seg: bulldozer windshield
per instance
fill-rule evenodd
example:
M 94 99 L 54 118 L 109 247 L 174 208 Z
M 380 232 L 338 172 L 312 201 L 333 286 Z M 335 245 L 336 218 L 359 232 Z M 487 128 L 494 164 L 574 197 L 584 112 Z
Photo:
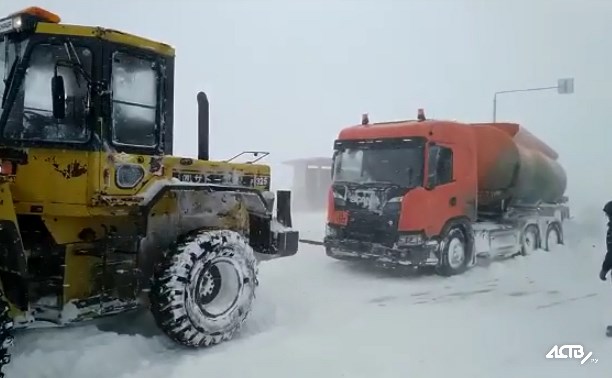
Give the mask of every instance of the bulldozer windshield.
M 17 88 L 12 97 L 12 103 L 5 102 L 2 118 L 5 122 L 1 132 L 4 139 L 70 143 L 86 143 L 90 137 L 90 129 L 85 125 L 89 106 L 89 89 L 84 74 L 91 75 L 92 63 L 92 53 L 89 48 L 61 43 L 40 43 L 33 46 L 27 57 L 20 57 L 24 61 L 20 62 L 18 54 L 5 54 L 4 70 L 7 87 L 2 89 L 4 93 L 13 87 Z M 52 102 L 51 81 L 56 69 L 58 74 L 63 77 L 65 85 L 66 117 L 60 119 L 54 118 Z M 57 66 L 57 62 L 76 60 L 84 72 L 77 71 L 73 67 Z M 12 46 L 6 45 L 4 50 L 17 50 L 14 42 Z M 19 63 L 21 71 L 15 68 Z
M 424 141 L 409 139 L 389 140 L 381 139 L 379 140 L 357 141 L 336 141 L 333 172 L 333 181 L 360 184 L 374 183 L 395 185 L 405 188 L 412 188 L 423 184 L 424 150 Z
M 4 144 L 17 146 L 58 147 L 81 150 L 100 149 L 107 145 L 119 152 L 149 154 L 160 154 L 166 147 L 164 138 L 171 138 L 172 81 L 173 57 L 150 50 L 83 36 L 34 34 L 29 37 L 18 34 L 10 38 L 0 36 L 0 70 L 4 80 L 0 86 L 0 93 L 3 97 L 0 121 L 0 137 Z

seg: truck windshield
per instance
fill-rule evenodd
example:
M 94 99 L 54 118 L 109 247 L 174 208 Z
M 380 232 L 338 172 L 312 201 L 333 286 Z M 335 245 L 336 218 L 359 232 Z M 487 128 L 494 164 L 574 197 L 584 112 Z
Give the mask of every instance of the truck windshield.
M 376 183 L 385 183 L 407 188 L 419 186 L 423 183 L 424 149 L 424 143 L 417 141 L 405 139 L 401 140 L 381 140 L 354 142 L 336 142 L 334 165 L 334 182 L 347 182 L 359 184 Z
M 64 77 L 66 100 L 66 117 L 60 120 L 54 119 L 52 108 L 51 80 L 57 62 L 74 60 L 75 52 L 86 73 L 91 74 L 92 56 L 91 51 L 87 48 L 65 44 L 39 44 L 34 47 L 31 52 L 25 76 L 21 82 L 14 102 L 11 107 L 7 122 L 2 132 L 4 138 L 16 140 L 24 140 L 67 143 L 71 142 L 81 143 L 89 140 L 90 130 L 86 125 L 86 121 L 89 97 L 88 85 L 83 76 L 70 67 L 58 67 L 58 74 Z M 9 58 L 6 65 L 10 71 L 11 59 Z M 73 53 L 68 52 L 74 48 Z

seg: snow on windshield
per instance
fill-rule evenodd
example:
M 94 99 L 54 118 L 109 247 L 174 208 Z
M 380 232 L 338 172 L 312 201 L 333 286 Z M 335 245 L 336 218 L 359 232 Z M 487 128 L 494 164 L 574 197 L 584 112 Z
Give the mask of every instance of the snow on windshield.
M 52 104 L 51 81 L 57 61 L 61 60 L 65 61 L 69 59 L 64 45 L 38 45 L 32 51 L 30 63 L 14 104 L 4 133 L 6 138 L 64 142 L 86 142 L 89 138 L 89 131 L 86 124 L 88 93 L 87 83 L 83 77 L 71 68 L 63 67 L 58 67 L 58 75 L 63 76 L 65 88 L 66 114 L 65 119 L 57 120 L 53 117 Z M 75 47 L 80 60 L 87 72 L 91 72 L 91 53 L 89 49 Z
M 371 178 L 368 173 L 362 170 L 364 150 L 346 149 L 339 154 L 337 158 L 338 163 L 335 172 L 337 180 L 348 181 L 369 181 Z
M 158 74 L 152 61 L 123 53 L 116 53 L 113 58 L 112 90 L 113 96 L 113 139 L 116 143 L 140 146 L 154 146 L 156 142 L 157 116 L 158 88 Z
M 423 160 L 423 153 L 421 148 L 408 147 L 396 148 L 378 148 L 359 149 L 351 148 L 341 149 L 336 158 L 334 170 L 334 181 L 345 181 L 358 183 L 379 182 L 384 182 L 391 183 L 405 187 L 413 187 L 422 184 Z

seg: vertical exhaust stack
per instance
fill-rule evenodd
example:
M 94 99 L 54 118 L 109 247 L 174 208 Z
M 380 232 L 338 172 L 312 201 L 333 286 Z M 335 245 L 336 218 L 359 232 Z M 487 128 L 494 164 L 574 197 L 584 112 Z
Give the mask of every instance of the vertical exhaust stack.
M 207 96 L 205 92 L 200 92 L 197 94 L 198 110 L 198 160 L 209 160 L 209 135 L 210 131 L 209 122 L 209 102 Z

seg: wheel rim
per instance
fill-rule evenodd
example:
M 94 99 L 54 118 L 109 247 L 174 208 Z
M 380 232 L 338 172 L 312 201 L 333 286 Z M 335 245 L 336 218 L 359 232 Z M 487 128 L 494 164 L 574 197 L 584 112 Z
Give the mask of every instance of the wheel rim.
M 197 306 L 204 315 L 214 318 L 219 317 L 231 311 L 238 301 L 241 293 L 241 275 L 237 267 L 232 260 L 222 258 L 214 259 L 207 263 L 198 276 L 196 283 L 192 287 L 192 296 Z
M 448 253 L 448 263 L 450 267 L 454 269 L 458 268 L 462 265 L 465 260 L 465 248 L 462 242 L 456 238 L 452 238 L 449 244 Z
M 547 240 L 547 244 L 548 250 L 552 250 L 557 248 L 556 247 L 560 244 L 560 237 L 558 233 L 555 229 L 552 229 L 548 234 Z
M 537 234 L 532 230 L 527 230 L 525 234 L 524 235 L 524 245 L 525 251 L 530 252 L 532 252 L 536 250 L 537 246 Z

